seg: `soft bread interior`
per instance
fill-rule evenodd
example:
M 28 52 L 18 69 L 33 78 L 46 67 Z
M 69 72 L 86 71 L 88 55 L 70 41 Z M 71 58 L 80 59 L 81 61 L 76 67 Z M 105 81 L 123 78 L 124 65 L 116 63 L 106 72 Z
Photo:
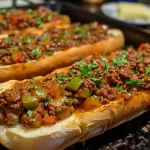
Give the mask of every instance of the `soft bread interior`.
M 47 150 L 52 149 L 50 150 L 57 149 L 63 149 L 59 146 L 66 144 L 64 143 L 68 143 L 70 139 L 75 137 L 81 133 L 81 128 L 80 130 L 79 124 L 75 117 L 72 114 L 72 116 L 64 120 L 59 122 L 54 125 L 43 127 L 36 129 L 28 129 L 24 127 L 21 125 L 13 126 L 9 128 L 5 126 L 0 126 L 0 132 L 1 136 L 0 138 L 0 142 L 8 148 L 12 150 L 40 150 L 42 149 Z

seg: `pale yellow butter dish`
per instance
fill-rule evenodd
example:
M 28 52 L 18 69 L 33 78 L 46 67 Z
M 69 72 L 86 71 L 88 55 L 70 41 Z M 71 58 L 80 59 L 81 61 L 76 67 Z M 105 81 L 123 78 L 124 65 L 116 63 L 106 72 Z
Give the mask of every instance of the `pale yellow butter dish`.
M 144 4 L 140 3 L 124 2 L 120 2 L 118 5 L 118 12 L 120 17 L 127 19 L 149 19 L 150 17 L 150 11 L 148 7 Z

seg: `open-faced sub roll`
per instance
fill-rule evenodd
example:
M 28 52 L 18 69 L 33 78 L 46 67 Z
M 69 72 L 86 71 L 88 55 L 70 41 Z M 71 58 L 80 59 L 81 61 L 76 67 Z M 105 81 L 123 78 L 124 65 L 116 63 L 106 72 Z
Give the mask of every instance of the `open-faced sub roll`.
M 30 78 L 37 75 L 45 75 L 50 72 L 57 68 L 64 67 L 70 65 L 76 61 L 81 59 L 86 56 L 96 53 L 96 52 L 101 53 L 108 53 L 117 49 L 124 45 L 124 38 L 123 34 L 120 30 L 116 29 L 110 29 L 103 25 L 101 25 L 96 22 L 84 25 L 74 24 L 66 29 L 67 28 L 56 28 L 50 29 L 40 35 L 28 34 L 18 36 L 18 35 L 8 37 L 0 40 L 0 60 L 1 58 L 0 65 L 0 82 L 6 81 L 10 79 L 21 79 Z
M 104 55 L 96 54 L 93 56 L 89 56 L 85 59 L 77 62 L 71 66 L 66 68 L 58 69 L 44 77 L 41 76 L 27 80 L 20 81 L 12 80 L 0 84 L 0 143 L 12 150 L 42 150 L 40 149 L 49 150 L 63 149 L 76 142 L 83 141 L 97 135 L 101 134 L 105 131 L 136 117 L 148 110 L 150 106 L 150 64 L 149 60 L 150 52 L 150 44 L 142 44 L 138 51 L 130 47 L 126 50 L 111 52 L 110 55 Z
M 21 33 L 31 33 L 38 34 L 50 28 L 62 25 L 70 24 L 70 20 L 69 16 L 65 15 L 61 15 L 56 12 L 54 12 L 50 10 L 45 7 L 42 6 L 34 10 L 30 9 L 25 10 L 19 9 L 4 9 L 0 10 L 0 38 L 6 37 L 10 34 L 17 33 L 23 34 Z

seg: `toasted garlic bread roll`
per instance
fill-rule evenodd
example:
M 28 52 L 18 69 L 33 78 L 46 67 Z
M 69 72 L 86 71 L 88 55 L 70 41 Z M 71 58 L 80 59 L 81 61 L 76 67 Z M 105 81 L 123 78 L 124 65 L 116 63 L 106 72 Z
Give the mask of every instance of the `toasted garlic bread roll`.
M 84 57 L 93 54 L 97 52 L 100 53 L 108 53 L 117 49 L 124 45 L 124 38 L 123 34 L 120 30 L 116 29 L 109 29 L 104 27 L 106 26 L 101 25 L 96 22 L 92 23 L 83 25 L 74 24 L 68 28 L 56 28 L 50 29 L 40 35 L 35 36 L 34 34 L 25 35 L 19 36 L 11 36 L 5 39 L 1 39 L 0 44 L 0 60 L 1 58 L 0 65 L 0 82 L 6 81 L 10 79 L 21 79 L 30 78 L 33 76 L 41 75 L 45 75 L 57 68 L 64 67 L 70 65 L 76 61 L 80 60 Z
M 63 149 L 77 142 L 85 140 L 100 134 L 120 124 L 136 117 L 148 110 L 150 106 L 149 80 L 150 76 L 150 65 L 149 61 L 150 48 L 150 44 L 142 44 L 137 51 L 131 47 L 126 50 L 111 52 L 110 55 L 104 55 L 96 54 L 92 56 L 88 56 L 86 59 L 77 62 L 71 66 L 66 68 L 58 69 L 44 77 L 40 76 L 27 80 L 20 81 L 12 80 L 0 84 L 0 135 L 1 133 L 0 143 L 12 150 L 38 150 L 42 149 L 46 150 Z
M 19 34 L 26 33 L 30 33 L 39 34 L 48 29 L 57 26 L 70 24 L 70 20 L 69 16 L 65 15 L 59 15 L 59 14 L 48 9 L 42 6 L 34 10 L 30 9 L 26 10 L 18 9 L 7 9 L 9 10 L 4 9 L 0 10 L 0 34 L 1 32 L 0 38 L 2 38 L 6 37 L 10 34 L 19 33 Z

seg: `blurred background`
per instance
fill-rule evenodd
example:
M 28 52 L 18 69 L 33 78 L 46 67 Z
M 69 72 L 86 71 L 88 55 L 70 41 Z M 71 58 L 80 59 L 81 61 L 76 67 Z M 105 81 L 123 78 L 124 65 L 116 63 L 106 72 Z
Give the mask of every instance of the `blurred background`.
M 8 7 L 17 6 L 25 6 L 33 4 L 38 4 L 42 3 L 46 1 L 54 2 L 58 0 L 55 0 L 0 0 L 0 8 Z M 100 4 L 108 2 L 116 2 L 123 1 L 138 2 L 142 2 L 148 4 L 150 4 L 150 0 L 59 0 L 60 1 L 67 1 L 73 3 L 83 3 L 81 4 L 86 3 L 92 3 L 90 4 L 95 3 Z
M 55 5 L 58 1 L 61 2 L 65 1 L 66 2 L 72 3 L 79 6 L 83 9 L 84 9 L 93 13 L 96 13 L 100 15 L 104 15 L 108 17 L 112 18 L 116 20 L 123 21 L 124 21 L 125 23 L 125 20 L 121 20 L 118 15 L 118 4 L 115 2 L 123 2 L 121 1 L 130 2 L 138 2 L 146 4 L 150 12 L 150 0 L 0 0 L 0 9 L 4 8 L 21 7 L 25 8 L 26 7 L 30 7 L 34 6 L 38 4 L 39 5 L 45 3 L 47 7 L 50 3 L 51 8 L 49 7 L 50 9 L 54 9 L 51 7 L 55 6 Z M 148 30 L 146 31 L 150 32 L 150 19 L 144 20 L 135 20 L 137 19 L 133 20 L 126 21 L 128 23 L 139 26 L 145 30 Z M 60 9 L 58 8 L 55 9 L 58 11 L 60 11 Z M 140 11 L 138 12 L 142 12 L 144 11 Z M 133 10 L 132 11 L 133 13 Z

